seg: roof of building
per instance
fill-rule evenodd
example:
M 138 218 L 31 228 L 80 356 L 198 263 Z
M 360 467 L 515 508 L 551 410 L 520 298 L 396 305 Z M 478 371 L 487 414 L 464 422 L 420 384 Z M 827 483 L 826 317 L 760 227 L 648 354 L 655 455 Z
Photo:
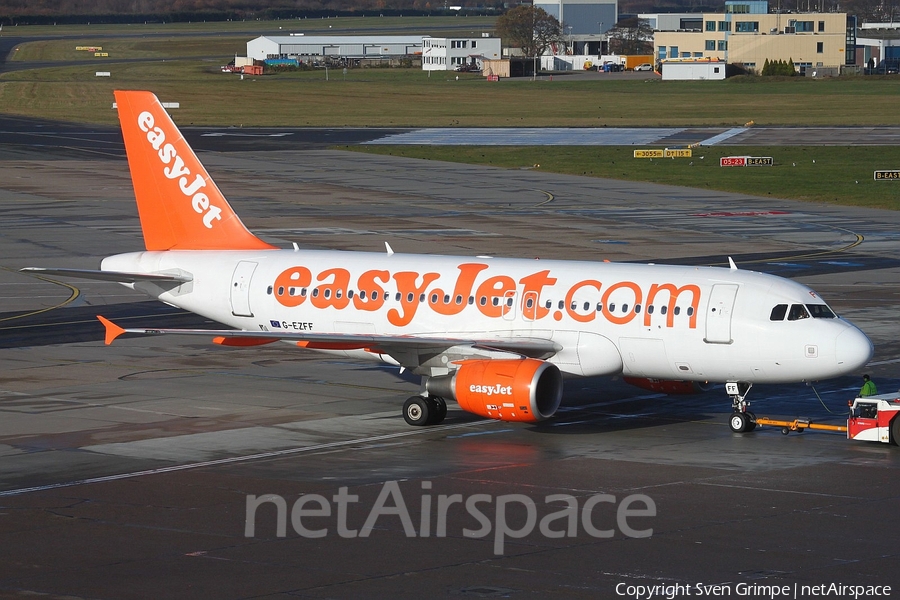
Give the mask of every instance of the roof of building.
M 330 44 L 400 44 L 421 43 L 424 37 L 430 37 L 421 35 L 413 36 L 369 35 L 363 36 L 341 35 L 321 35 L 311 36 L 300 34 L 295 35 L 261 36 L 255 39 L 264 38 L 280 45 L 299 44 L 325 45 Z

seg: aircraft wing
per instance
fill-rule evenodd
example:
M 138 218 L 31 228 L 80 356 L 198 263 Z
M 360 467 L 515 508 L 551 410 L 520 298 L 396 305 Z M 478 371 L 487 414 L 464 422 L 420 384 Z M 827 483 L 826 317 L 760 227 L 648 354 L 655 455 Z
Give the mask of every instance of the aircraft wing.
M 161 273 L 132 273 L 112 271 L 105 271 L 61 268 L 48 268 L 30 267 L 21 269 L 20 272 L 42 276 L 40 275 L 71 277 L 122 283 L 135 283 L 144 281 L 158 283 L 184 283 L 193 280 L 190 276 L 185 275 Z
M 187 335 L 212 337 L 214 343 L 229 346 L 255 346 L 280 341 L 294 341 L 301 348 L 324 350 L 360 350 L 389 355 L 405 368 L 419 367 L 423 355 L 435 355 L 454 347 L 468 347 L 482 350 L 506 352 L 521 356 L 537 358 L 548 358 L 562 349 L 561 345 L 546 338 L 458 338 L 423 336 L 396 336 L 368 334 L 323 333 L 284 331 L 261 331 L 196 329 L 123 328 L 100 315 L 96 316 L 106 329 L 105 344 L 110 344 L 118 337 L 126 333 L 146 335 Z

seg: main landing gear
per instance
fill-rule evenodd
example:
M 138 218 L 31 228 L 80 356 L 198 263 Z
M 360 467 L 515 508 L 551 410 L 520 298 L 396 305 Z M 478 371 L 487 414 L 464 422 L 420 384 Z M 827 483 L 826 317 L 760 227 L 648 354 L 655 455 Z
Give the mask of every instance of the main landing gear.
M 729 420 L 729 425 L 732 431 L 736 433 L 743 433 L 753 431 L 757 426 L 755 414 L 748 410 L 750 403 L 745 399 L 753 383 L 745 382 L 728 382 L 726 385 L 726 391 L 732 399 L 732 405 L 733 413 Z
M 419 395 L 413 396 L 406 400 L 403 407 L 403 415 L 406 422 L 410 425 L 416 426 L 435 425 L 439 424 L 443 421 L 447 414 L 447 405 L 445 400 L 441 397 L 430 395 L 424 396 Z

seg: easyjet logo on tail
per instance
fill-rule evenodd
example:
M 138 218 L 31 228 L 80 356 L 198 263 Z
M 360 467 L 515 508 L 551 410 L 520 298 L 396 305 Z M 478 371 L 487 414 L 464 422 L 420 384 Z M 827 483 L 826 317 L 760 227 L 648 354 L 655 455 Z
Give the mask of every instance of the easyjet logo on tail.
M 155 126 L 155 120 L 153 114 L 148 111 L 142 111 L 137 120 L 139 128 L 147 134 L 146 138 L 163 164 L 163 175 L 170 180 L 178 180 L 178 186 L 185 198 L 189 200 L 194 211 L 203 216 L 202 220 L 205 227 L 212 228 L 214 221 L 221 220 L 222 209 L 212 204 L 208 196 L 200 190 L 206 186 L 206 182 L 201 174 L 196 174 L 192 179 L 190 170 L 185 164 L 183 159 L 172 144 L 167 142 L 165 132 L 160 128 Z

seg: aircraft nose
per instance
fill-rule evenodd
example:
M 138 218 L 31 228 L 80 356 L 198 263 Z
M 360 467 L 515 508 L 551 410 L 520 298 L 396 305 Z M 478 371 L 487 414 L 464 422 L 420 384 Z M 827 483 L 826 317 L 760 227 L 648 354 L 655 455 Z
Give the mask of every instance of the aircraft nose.
M 857 370 L 864 366 L 872 358 L 874 351 L 873 344 L 862 331 L 854 327 L 850 327 L 840 334 L 836 339 L 836 357 L 838 364 L 842 367 L 849 373 Z

